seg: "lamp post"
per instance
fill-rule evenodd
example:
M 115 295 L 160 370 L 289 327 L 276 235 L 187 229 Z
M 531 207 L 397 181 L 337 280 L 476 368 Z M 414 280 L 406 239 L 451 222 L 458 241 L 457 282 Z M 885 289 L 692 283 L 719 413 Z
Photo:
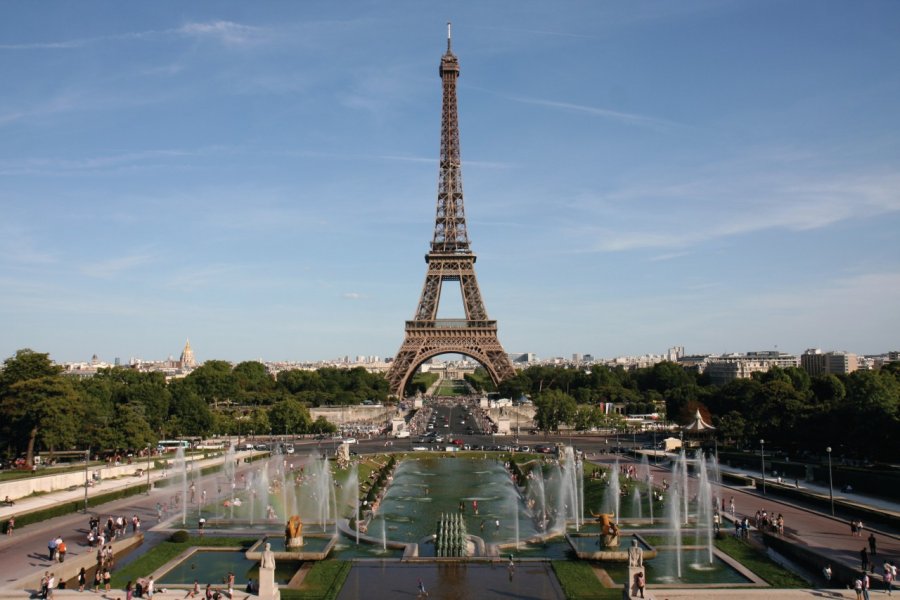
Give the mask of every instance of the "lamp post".
M 762 487 L 763 495 L 767 494 L 766 493 L 765 464 L 764 461 L 764 440 L 760 438 L 761 454 L 761 461 L 762 483 Z
M 148 442 L 147 447 L 147 494 L 149 497 L 151 490 L 150 476 L 151 466 L 151 446 Z
M 832 467 L 831 456 L 832 448 L 830 446 L 826 448 L 826 452 L 828 457 L 829 479 L 829 495 L 830 499 L 831 515 L 834 516 L 835 514 L 834 508 L 833 493 Z
M 90 450 L 89 448 L 85 450 L 85 476 L 84 487 L 85 491 L 84 504 L 84 511 L 86 515 L 88 508 L 88 498 L 89 476 L 88 472 L 89 468 L 89 458 Z

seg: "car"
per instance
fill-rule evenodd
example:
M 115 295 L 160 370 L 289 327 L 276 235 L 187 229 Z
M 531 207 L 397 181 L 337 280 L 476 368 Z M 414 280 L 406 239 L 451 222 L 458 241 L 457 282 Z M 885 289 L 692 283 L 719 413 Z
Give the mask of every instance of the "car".
M 461 446 L 465 443 L 464 442 L 462 439 L 456 438 L 458 439 L 453 439 L 451 443 L 457 446 Z
M 254 447 L 255 450 L 260 451 L 269 451 L 269 447 L 265 444 L 256 444 Z
M 350 444 L 357 444 L 358 442 L 359 441 L 355 438 L 350 437 L 343 439 L 343 443 Z
M 435 437 L 434 436 L 433 441 L 436 443 L 442 443 L 444 440 L 444 436 L 441 436 L 439 435 Z
M 428 451 L 429 449 L 428 447 L 422 446 L 415 446 L 411 449 L 414 451 Z
M 444 428 L 448 428 L 450 427 L 449 423 L 445 423 L 443 426 Z

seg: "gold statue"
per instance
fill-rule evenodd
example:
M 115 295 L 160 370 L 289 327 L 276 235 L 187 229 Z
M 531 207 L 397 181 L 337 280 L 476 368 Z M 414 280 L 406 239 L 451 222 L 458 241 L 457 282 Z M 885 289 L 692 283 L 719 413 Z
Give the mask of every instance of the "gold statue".
M 618 536 L 618 526 L 611 520 L 614 516 L 613 514 L 597 513 L 590 511 L 592 516 L 600 522 L 601 528 L 601 535 Z
M 301 517 L 298 515 L 292 515 L 288 521 L 285 528 L 285 545 L 287 547 L 292 545 L 292 540 L 302 539 L 302 531 L 303 527 Z M 302 542 L 293 544 L 296 545 L 302 545 Z

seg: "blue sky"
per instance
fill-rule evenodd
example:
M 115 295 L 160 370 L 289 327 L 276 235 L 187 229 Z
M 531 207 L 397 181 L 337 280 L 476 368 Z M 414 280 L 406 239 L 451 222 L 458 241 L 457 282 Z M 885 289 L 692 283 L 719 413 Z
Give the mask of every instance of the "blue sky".
M 900 2 L 813 1 L 516 2 L 1 2 L 0 21 L 0 356 L 28 346 L 62 361 L 177 355 L 188 336 L 199 359 L 312 359 L 361 354 L 390 356 L 398 349 L 420 294 L 434 222 L 440 118 L 439 58 L 445 47 L 445 22 L 453 20 L 453 47 L 462 64 L 458 90 L 466 212 L 481 290 L 506 350 L 549 356 L 581 352 L 603 357 L 660 352 L 675 344 L 695 353 L 817 347 L 871 353 L 900 349 Z M 447 299 L 441 315 L 457 316 Z

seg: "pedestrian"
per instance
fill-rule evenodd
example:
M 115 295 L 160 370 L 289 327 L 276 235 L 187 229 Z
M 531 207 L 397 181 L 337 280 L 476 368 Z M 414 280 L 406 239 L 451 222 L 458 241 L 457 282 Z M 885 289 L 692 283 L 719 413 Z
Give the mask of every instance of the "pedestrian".
M 873 559 L 876 555 L 876 545 L 877 543 L 875 538 L 874 533 L 870 533 L 870 535 L 868 538 L 869 551 L 870 555 Z
M 41 579 L 40 584 L 40 596 L 42 599 L 46 599 L 48 595 L 49 581 L 49 572 L 45 570 L 45 572 Z
M 205 589 L 205 600 L 212 600 L 213 595 L 213 591 L 210 583 L 207 583 L 207 585 Z
M 15 525 L 15 515 L 11 515 L 8 520 L 7 523 L 7 528 L 6 535 L 8 536 L 12 536 Z
M 850 521 L 851 536 L 852 535 L 853 536 L 857 535 L 858 528 L 857 526 L 857 522 L 855 519 Z
M 133 600 L 133 586 L 131 581 L 127 581 L 125 588 L 126 596 L 126 600 Z
M 885 589 L 888 595 L 892 595 L 893 570 L 890 564 L 886 560 L 883 566 L 883 578 Z
M 862 577 L 860 576 L 855 579 L 853 583 L 853 588 L 856 593 L 857 600 L 862 600 L 863 596 L 863 588 Z
M 830 583 L 833 575 L 832 570 L 830 563 L 826 564 L 825 568 L 823 570 L 823 576 L 826 582 L 826 583 Z
M 79 571 L 78 576 L 79 592 L 83 592 L 85 587 L 86 581 L 86 570 L 83 566 Z
M 862 577 L 862 581 L 863 593 L 864 600 L 870 600 L 869 594 L 870 584 L 870 579 L 867 573 L 863 573 Z
M 47 596 L 48 600 L 52 600 L 54 596 L 54 590 L 57 584 L 57 580 L 55 574 L 51 572 L 48 580 L 47 591 Z
M 499 519 L 495 519 L 495 527 L 498 532 L 500 528 L 500 521 Z
M 111 588 L 111 574 L 108 568 L 103 569 L 103 581 L 106 592 L 109 592 Z
M 869 558 L 867 550 L 864 546 L 860 551 L 861 567 L 862 571 L 867 571 L 869 564 Z
M 640 596 L 640 598 L 644 598 L 644 591 L 645 587 L 644 572 L 638 572 L 635 576 L 635 587 Z
M 229 598 L 233 598 L 234 594 L 234 589 L 235 577 L 234 573 L 229 571 L 227 578 L 228 590 Z
M 731 513 L 733 518 L 735 517 L 735 505 L 734 498 L 733 495 L 730 499 L 729 504 L 729 509 Z
M 188 592 L 184 598 L 195 598 L 199 593 L 199 582 L 195 579 L 193 586 Z
M 145 591 L 148 599 L 152 599 L 153 595 L 155 591 L 155 586 L 152 574 L 148 579 L 146 585 L 146 589 Z
M 63 563 L 65 559 L 67 552 L 67 547 L 64 541 L 60 537 L 57 547 L 58 562 Z
M 95 593 L 99 593 L 102 581 L 102 572 L 99 566 L 98 566 L 95 572 L 94 578 L 93 591 Z
M 56 554 L 57 546 L 56 537 L 53 537 L 48 543 L 48 556 L 50 561 L 56 561 Z
M 429 595 L 424 585 L 423 581 L 419 578 L 417 587 L 418 593 L 417 598 L 423 598 L 421 597 L 427 598 Z

